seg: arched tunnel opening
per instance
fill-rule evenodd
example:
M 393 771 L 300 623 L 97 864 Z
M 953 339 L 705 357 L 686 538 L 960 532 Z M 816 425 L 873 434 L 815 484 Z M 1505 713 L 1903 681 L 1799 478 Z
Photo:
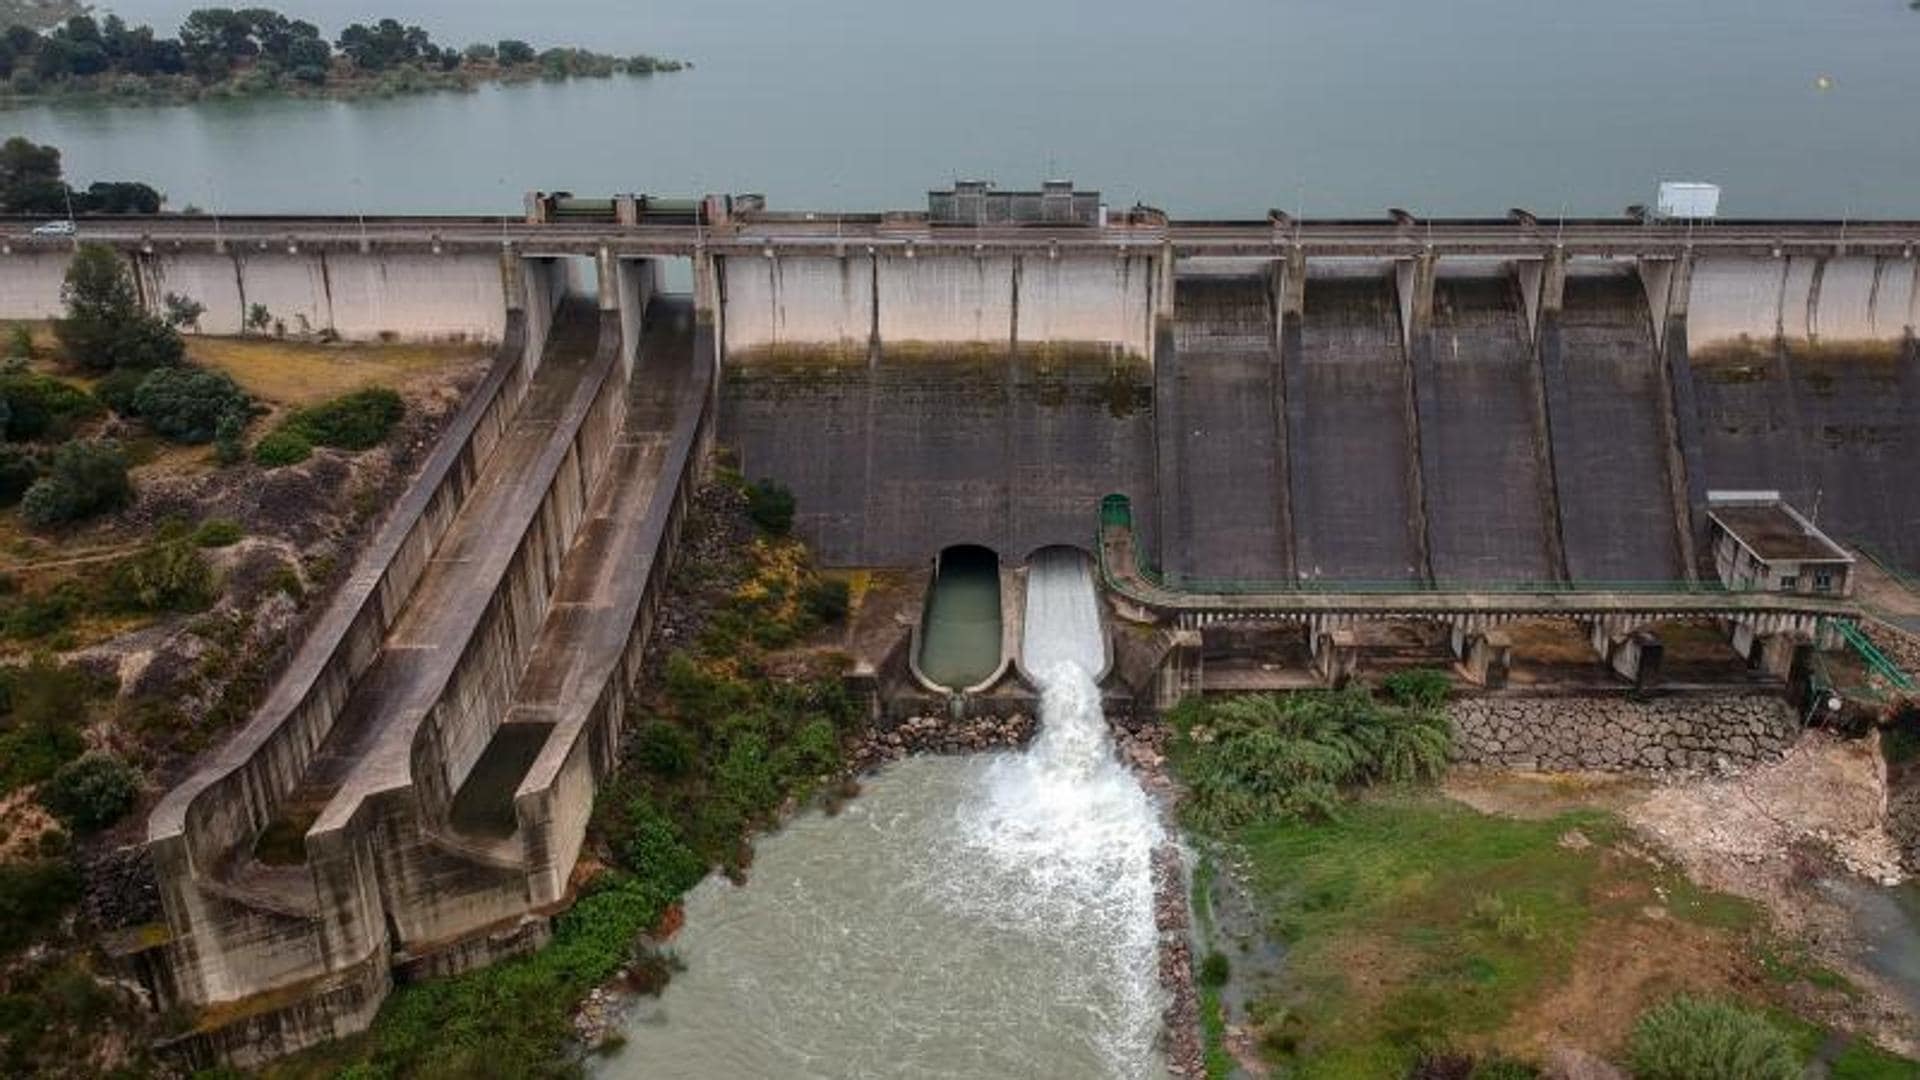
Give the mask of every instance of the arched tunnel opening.
M 999 668 L 1002 655 L 1002 604 L 998 554 L 986 547 L 967 544 L 945 547 L 937 557 L 934 580 L 923 614 L 917 661 L 922 676 L 936 685 L 955 691 L 975 686 L 989 679 Z

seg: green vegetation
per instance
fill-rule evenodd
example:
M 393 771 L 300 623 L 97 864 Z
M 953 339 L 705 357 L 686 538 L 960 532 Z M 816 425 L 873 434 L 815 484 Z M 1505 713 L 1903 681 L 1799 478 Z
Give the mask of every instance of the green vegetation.
M 40 790 L 39 797 L 44 806 L 70 828 L 81 833 L 96 831 L 111 825 L 127 813 L 137 800 L 139 788 L 137 773 L 113 754 L 86 754 L 60 767 Z
M 44 931 L 47 924 L 78 898 L 80 889 L 79 877 L 64 858 L 39 858 L 27 862 L 0 864 L 0 955 L 11 954 Z M 4 1015 L 0 1013 L 0 1029 L 11 1028 Z
M 68 442 L 56 450 L 44 474 L 27 489 L 19 507 L 24 521 L 35 528 L 49 528 L 82 520 L 123 507 L 132 498 L 132 486 L 127 474 L 127 459 L 117 443 L 110 440 Z
M 42 656 L 23 666 L 0 668 L 0 795 L 48 779 L 65 763 L 78 757 L 85 747 L 80 731 L 88 702 L 108 692 L 98 679 L 78 667 L 66 667 Z
M 34 455 L 18 447 L 0 446 L 0 508 L 15 506 L 39 475 L 38 461 Z
M 108 576 L 108 592 L 102 599 L 124 611 L 152 613 L 201 611 L 212 605 L 215 595 L 213 573 L 194 536 L 178 534 L 178 530 L 163 529 L 161 535 L 134 555 L 116 562 Z
M 642 54 L 627 59 L 567 47 L 538 51 L 518 39 L 458 48 L 437 45 L 425 29 L 389 18 L 348 25 L 330 42 L 315 24 L 263 8 L 204 8 L 190 12 L 174 38 L 159 37 L 150 26 L 132 26 L 113 14 L 100 20 L 80 11 L 43 32 L 17 25 L 0 35 L 0 74 L 8 100 L 97 96 L 130 103 L 276 95 L 345 95 L 472 87 L 480 82 L 536 78 L 609 77 L 617 73 L 643 75 L 681 70 L 685 64 Z
M 796 505 L 795 497 L 790 490 L 772 480 L 763 480 L 746 487 L 749 515 L 757 526 L 771 536 L 785 536 L 790 532 Z
M 146 184 L 126 182 L 98 182 L 83 190 L 72 188 L 63 179 L 59 152 L 55 147 L 35 144 L 17 135 L 0 144 L 0 211 L 11 213 L 66 215 L 70 209 L 76 213 L 157 213 L 163 197 Z M 4 56 L 11 43 L 23 32 L 10 31 L 0 35 L 0 56 Z
M 184 356 L 184 344 L 177 331 L 163 320 L 149 315 L 141 308 L 130 274 L 119 256 L 105 244 L 83 243 L 67 269 L 63 292 L 67 315 L 54 328 L 68 363 L 96 375 L 118 370 L 144 371 L 180 363 Z
M 25 371 L 0 374 L 0 432 L 9 441 L 59 441 L 70 437 L 78 424 L 101 414 L 99 404 L 83 390 L 50 376 Z
M 1679 996 L 1646 1011 L 1637 1022 L 1631 1038 L 1630 1061 L 1638 1080 L 1797 1080 L 1803 1073 L 1801 1056 L 1788 1038 L 1759 1012 L 1728 1001 Z
M 192 533 L 192 541 L 198 546 L 204 548 L 220 548 L 230 546 L 240 541 L 245 536 L 244 529 L 239 524 L 230 520 L 217 518 L 205 521 Z
M 1345 788 L 1376 783 L 1401 783 L 1435 778 L 1444 771 L 1450 739 L 1449 722 L 1428 696 L 1416 692 L 1422 684 L 1389 687 L 1384 701 L 1363 688 L 1284 695 L 1248 695 L 1211 703 L 1191 698 L 1174 711 L 1172 755 L 1190 790 L 1181 810 L 1189 822 L 1206 831 L 1223 833 L 1260 820 L 1290 817 L 1328 817 L 1337 811 Z
M 370 450 L 385 441 L 394 425 L 404 416 L 405 406 L 399 395 L 391 389 L 374 387 L 353 392 L 294 413 L 285 426 L 296 430 L 313 445 L 352 451 Z
M 316 445 L 357 452 L 383 444 L 406 411 L 401 397 L 390 389 L 375 387 L 356 391 L 292 413 L 255 445 L 254 460 L 268 469 L 305 462 Z
M 147 374 L 133 393 L 132 409 L 157 435 L 175 442 L 202 445 L 214 439 L 222 421 L 229 417 L 245 417 L 254 404 L 229 376 L 220 372 L 184 366 L 158 368 Z
M 269 432 L 256 443 L 253 453 L 255 462 L 265 468 L 276 468 L 300 463 L 308 459 L 312 452 L 312 443 L 297 430 L 281 427 Z

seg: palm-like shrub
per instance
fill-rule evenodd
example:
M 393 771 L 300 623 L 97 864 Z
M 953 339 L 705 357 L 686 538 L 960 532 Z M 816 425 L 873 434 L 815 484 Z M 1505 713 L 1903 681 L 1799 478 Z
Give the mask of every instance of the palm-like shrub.
M 1449 721 L 1439 708 L 1378 702 L 1366 689 L 1354 687 L 1341 691 L 1240 696 L 1212 703 L 1186 705 L 1176 712 L 1175 758 L 1190 789 L 1186 813 L 1202 829 L 1219 831 L 1275 817 L 1324 817 L 1336 812 L 1342 790 L 1355 785 L 1410 782 L 1437 777 L 1445 768 L 1450 742 Z
M 1637 1080 L 1797 1080 L 1804 1072 L 1799 1056 L 1787 1036 L 1758 1013 L 1727 1001 L 1680 996 L 1645 1011 L 1637 1022 L 1630 1041 L 1630 1065 Z

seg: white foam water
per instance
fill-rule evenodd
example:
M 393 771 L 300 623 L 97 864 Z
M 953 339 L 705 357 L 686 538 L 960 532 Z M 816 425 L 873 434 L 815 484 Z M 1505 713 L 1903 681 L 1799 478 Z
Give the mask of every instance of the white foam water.
M 1117 761 L 1095 679 L 1105 665 L 1105 646 L 1089 562 L 1079 551 L 1061 548 L 1039 551 L 1029 569 L 1023 648 L 1024 665 L 1042 687 L 1040 734 L 1025 753 L 998 755 L 988 766 L 981 796 L 960 808 L 958 826 L 963 843 L 990 869 L 999 888 L 967 891 L 985 916 L 1026 926 L 1030 932 L 1070 935 L 1082 949 L 1086 976 L 1105 985 L 1095 1023 L 1113 1076 L 1138 1076 L 1153 1068 L 1164 994 L 1158 982 L 1151 855 L 1164 838 L 1158 816 L 1139 784 Z

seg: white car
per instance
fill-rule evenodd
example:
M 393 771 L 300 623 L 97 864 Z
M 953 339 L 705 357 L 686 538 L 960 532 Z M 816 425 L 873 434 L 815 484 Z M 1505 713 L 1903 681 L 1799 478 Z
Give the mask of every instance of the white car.
M 75 234 L 75 223 L 70 220 L 57 220 L 47 222 L 34 228 L 32 234 L 38 236 L 63 236 Z

